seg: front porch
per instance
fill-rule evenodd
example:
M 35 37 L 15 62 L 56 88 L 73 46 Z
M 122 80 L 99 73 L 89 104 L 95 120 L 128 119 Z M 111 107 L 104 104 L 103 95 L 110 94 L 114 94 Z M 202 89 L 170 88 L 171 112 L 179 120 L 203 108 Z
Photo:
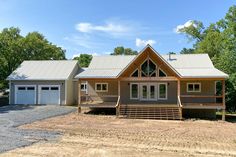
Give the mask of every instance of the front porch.
M 80 112 L 82 108 L 116 108 L 116 113 L 117 117 L 136 118 L 141 117 L 139 118 L 158 119 L 182 119 L 182 109 L 213 109 L 222 110 L 222 120 L 225 120 L 225 82 L 226 81 L 222 80 L 222 95 L 215 95 L 213 94 L 209 95 L 205 95 L 197 94 L 199 95 L 188 94 L 184 94 L 181 90 L 181 81 L 175 78 L 171 77 L 165 78 L 160 78 L 160 80 L 151 78 L 151 80 L 147 79 L 138 80 L 136 78 L 135 82 L 141 82 L 141 87 L 146 82 L 151 83 L 152 85 L 159 82 L 163 82 L 165 79 L 169 81 L 174 82 L 176 85 L 175 91 L 176 95 L 172 97 L 168 95 L 168 99 L 174 99 L 174 101 L 148 101 L 139 99 L 137 100 L 127 101 L 127 97 L 131 94 L 126 92 L 131 90 L 126 87 L 130 87 L 132 82 L 132 78 L 128 78 L 119 80 L 113 80 L 117 82 L 117 95 L 110 95 L 106 94 L 98 95 L 92 95 L 88 94 L 82 95 L 80 91 L 78 92 L 79 96 L 78 102 L 78 111 Z M 215 100 L 220 98 L 223 102 L 216 102 Z M 171 116 L 166 116 L 169 114 Z

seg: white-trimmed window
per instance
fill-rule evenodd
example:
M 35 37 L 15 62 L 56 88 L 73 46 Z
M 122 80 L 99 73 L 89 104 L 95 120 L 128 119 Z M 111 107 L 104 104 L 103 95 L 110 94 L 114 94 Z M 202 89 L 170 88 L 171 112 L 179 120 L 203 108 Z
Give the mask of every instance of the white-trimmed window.
M 95 91 L 98 92 L 108 92 L 108 83 L 96 83 L 95 86 Z
M 158 83 L 158 99 L 161 100 L 167 100 L 167 83 Z
M 131 77 L 139 77 L 139 70 L 137 69 L 134 71 L 133 72 L 130 76 Z
M 87 92 L 87 83 L 81 83 L 81 91 Z
M 187 83 L 187 92 L 201 92 L 201 83 Z
M 165 72 L 161 69 L 159 68 L 158 72 L 158 76 L 161 77 L 166 77 L 167 76 Z
M 131 83 L 130 86 L 130 99 L 139 99 L 139 84 L 137 83 Z

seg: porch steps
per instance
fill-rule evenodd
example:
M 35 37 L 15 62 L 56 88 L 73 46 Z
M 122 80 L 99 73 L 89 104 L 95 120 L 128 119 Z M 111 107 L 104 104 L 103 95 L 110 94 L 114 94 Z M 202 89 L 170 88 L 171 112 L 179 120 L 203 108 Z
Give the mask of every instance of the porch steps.
M 138 119 L 151 119 L 170 120 L 181 120 L 181 113 L 178 107 L 179 106 L 173 107 L 160 107 L 156 106 L 134 105 L 136 106 L 131 105 L 127 105 L 121 104 L 120 107 L 119 117 L 123 118 Z

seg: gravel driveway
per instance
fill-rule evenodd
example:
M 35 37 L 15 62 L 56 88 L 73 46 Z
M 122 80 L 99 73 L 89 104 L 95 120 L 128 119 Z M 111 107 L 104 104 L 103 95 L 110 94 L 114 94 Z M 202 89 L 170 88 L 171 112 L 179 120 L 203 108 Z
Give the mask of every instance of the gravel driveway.
M 52 105 L 37 106 L 33 105 L 10 105 L 8 106 L 0 107 L 0 153 L 6 151 L 20 147 L 30 145 L 36 142 L 38 142 L 44 140 L 52 140 L 57 138 L 60 134 L 59 132 L 55 132 L 39 130 L 38 131 L 32 130 L 25 130 L 17 128 L 18 126 L 51 117 L 67 114 L 76 111 L 75 107 L 60 106 Z

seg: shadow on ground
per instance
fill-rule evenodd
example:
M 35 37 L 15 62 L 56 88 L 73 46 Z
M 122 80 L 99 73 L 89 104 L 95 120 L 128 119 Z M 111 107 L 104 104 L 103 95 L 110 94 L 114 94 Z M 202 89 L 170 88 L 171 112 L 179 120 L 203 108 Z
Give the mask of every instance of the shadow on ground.
M 24 105 L 20 104 L 22 105 L 8 105 L 0 107 L 0 113 L 6 113 L 10 111 L 15 111 L 26 110 L 33 109 L 37 106 L 46 106 L 44 105 Z
M 88 111 L 83 113 L 87 114 L 100 115 L 115 115 L 116 113 L 116 109 L 114 108 L 115 109 L 111 108 L 113 109 L 109 108 L 93 108 L 95 109 L 91 109 Z

